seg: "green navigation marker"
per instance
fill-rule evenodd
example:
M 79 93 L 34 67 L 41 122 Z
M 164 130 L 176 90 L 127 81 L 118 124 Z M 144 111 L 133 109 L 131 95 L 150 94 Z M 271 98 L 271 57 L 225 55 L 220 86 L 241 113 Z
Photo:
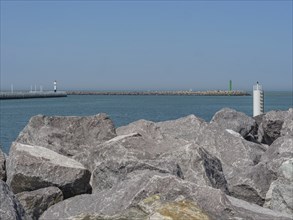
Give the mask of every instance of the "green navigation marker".
M 231 93 L 232 89 L 232 80 L 230 80 L 229 83 L 229 90 Z

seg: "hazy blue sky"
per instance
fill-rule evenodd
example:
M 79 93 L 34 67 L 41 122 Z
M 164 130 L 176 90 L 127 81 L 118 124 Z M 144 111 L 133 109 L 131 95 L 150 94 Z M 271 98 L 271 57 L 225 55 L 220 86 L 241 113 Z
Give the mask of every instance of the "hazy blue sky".
M 196 90 L 207 89 L 227 89 L 229 79 L 233 81 L 234 89 L 250 90 L 256 81 L 260 81 L 266 90 L 292 90 L 292 1 L 153 1 L 39 1 L 5 1 L 1 0 L 1 89 L 8 89 L 12 83 L 15 89 L 29 89 L 31 85 L 41 85 L 46 89 L 52 89 L 55 78 L 62 89 L 88 89 L 105 90 L 126 89 L 192 89 Z

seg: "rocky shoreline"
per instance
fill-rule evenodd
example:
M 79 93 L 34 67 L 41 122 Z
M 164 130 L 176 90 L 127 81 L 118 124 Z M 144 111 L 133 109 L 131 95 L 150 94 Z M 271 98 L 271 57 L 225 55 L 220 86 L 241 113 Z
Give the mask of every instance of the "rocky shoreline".
M 68 96 L 69 95 L 145 95 L 143 96 L 152 95 L 156 95 L 161 96 L 165 95 L 174 96 L 250 96 L 250 94 L 244 91 L 236 91 L 238 90 L 232 91 L 217 90 L 199 91 L 187 91 L 181 90 L 183 91 L 67 91 Z
M 293 218 L 293 108 L 286 111 L 272 111 L 254 118 L 232 109 L 225 108 L 217 112 L 209 123 L 193 115 L 165 122 L 155 122 L 140 120 L 116 129 L 110 118 L 103 113 L 92 116 L 81 117 L 65 116 L 48 116 L 38 115 L 31 118 L 29 122 L 12 145 L 8 157 L 0 151 L 0 219 L 10 220 L 33 219 L 120 220 L 124 219 L 161 220 L 217 219 L 288 220 Z

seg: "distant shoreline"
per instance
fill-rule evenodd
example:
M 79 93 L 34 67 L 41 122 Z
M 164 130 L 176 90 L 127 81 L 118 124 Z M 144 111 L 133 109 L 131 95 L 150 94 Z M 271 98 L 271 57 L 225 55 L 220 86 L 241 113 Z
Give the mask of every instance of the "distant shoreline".
M 125 95 L 132 96 L 252 96 L 248 92 L 242 91 L 230 91 L 218 90 L 196 91 L 186 91 L 182 90 L 172 91 L 84 91 L 77 90 L 73 91 L 57 91 L 56 93 L 52 91 L 40 92 L 2 92 L 0 94 L 0 99 L 17 99 L 40 98 L 46 98 L 61 97 L 65 97 L 68 95 L 98 95 L 127 96 Z
M 166 95 L 187 96 L 250 96 L 252 95 L 247 92 L 243 91 L 230 91 L 218 90 L 198 91 L 188 91 L 181 90 L 177 91 L 66 91 L 67 95 L 146 95 L 159 95 L 161 96 Z

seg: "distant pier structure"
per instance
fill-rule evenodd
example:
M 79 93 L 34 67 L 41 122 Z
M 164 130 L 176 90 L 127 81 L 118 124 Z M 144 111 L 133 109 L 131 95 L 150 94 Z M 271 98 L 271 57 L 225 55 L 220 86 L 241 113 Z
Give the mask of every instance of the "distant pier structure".
M 36 88 L 37 88 L 35 84 L 35 88 L 34 92 L 32 89 L 32 85 L 30 91 L 15 91 L 13 90 L 13 86 L 11 86 L 11 92 L 0 92 L 0 100 L 3 99 L 19 99 L 38 98 L 49 98 L 62 97 L 66 97 L 67 95 L 68 94 L 64 91 L 57 91 L 57 82 L 55 79 L 54 84 L 53 91 L 43 91 L 43 87 L 41 85 L 40 87 L 40 91 L 37 91 Z
M 257 84 L 253 86 L 253 117 L 260 115 L 264 113 L 264 93 L 261 85 L 257 82 Z

